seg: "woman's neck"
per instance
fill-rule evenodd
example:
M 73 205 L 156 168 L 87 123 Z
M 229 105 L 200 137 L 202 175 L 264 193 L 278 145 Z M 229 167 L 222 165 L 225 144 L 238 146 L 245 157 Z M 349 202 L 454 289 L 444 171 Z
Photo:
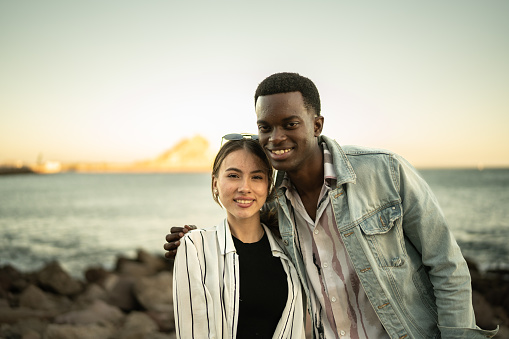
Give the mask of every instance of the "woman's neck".
M 259 217 L 252 220 L 235 220 L 232 218 L 228 218 L 228 222 L 230 229 L 232 235 L 239 240 L 244 243 L 251 243 L 258 242 L 262 238 L 264 234 L 264 230 L 261 225 Z

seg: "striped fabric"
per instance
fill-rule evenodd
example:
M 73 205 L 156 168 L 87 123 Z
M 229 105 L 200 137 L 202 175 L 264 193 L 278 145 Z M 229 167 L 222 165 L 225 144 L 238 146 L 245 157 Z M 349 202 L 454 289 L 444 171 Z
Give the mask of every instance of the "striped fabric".
M 226 218 L 219 226 L 191 231 L 183 238 L 175 259 L 173 279 L 173 295 L 176 332 L 177 338 L 235 338 L 238 320 L 239 304 L 239 262 Z M 302 292 L 297 273 L 278 241 L 273 237 L 268 228 L 263 225 L 268 236 L 273 255 L 280 258 L 287 276 L 288 286 L 288 300 L 273 337 L 282 339 L 299 338 L 305 338 Z

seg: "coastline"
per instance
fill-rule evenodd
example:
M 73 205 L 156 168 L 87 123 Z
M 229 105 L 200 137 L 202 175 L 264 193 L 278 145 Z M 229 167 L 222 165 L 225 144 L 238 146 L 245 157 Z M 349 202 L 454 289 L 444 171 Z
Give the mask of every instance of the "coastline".
M 142 249 L 138 249 L 136 258 L 117 257 L 115 269 L 107 270 L 98 266 L 88 268 L 83 272 L 84 280 L 73 278 L 56 262 L 50 263 L 38 271 L 24 273 L 9 265 L 0 266 L 0 338 L 14 337 L 26 339 L 89 338 L 126 338 L 171 339 L 175 338 L 172 293 L 172 271 L 173 261 L 167 260 L 162 256 L 153 255 Z M 473 302 L 478 326 L 484 329 L 492 329 L 499 325 L 500 331 L 496 338 L 509 339 L 509 270 L 504 269 L 481 272 L 473 261 L 467 260 L 472 278 Z

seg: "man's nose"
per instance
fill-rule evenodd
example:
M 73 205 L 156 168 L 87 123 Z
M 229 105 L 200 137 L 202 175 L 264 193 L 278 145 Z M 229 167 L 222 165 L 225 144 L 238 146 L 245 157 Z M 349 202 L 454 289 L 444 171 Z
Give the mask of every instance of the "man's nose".
M 272 131 L 272 132 L 269 137 L 269 142 L 271 142 L 275 144 L 279 143 L 287 138 L 284 132 L 281 128 L 274 128 Z

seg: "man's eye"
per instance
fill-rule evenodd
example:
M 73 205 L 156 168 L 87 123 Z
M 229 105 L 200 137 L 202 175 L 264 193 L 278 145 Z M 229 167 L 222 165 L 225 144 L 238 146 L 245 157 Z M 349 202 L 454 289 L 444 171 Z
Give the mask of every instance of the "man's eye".
M 269 131 L 269 127 L 264 125 L 259 125 L 258 128 L 258 130 L 262 132 L 266 132 Z
M 297 122 L 290 122 L 287 124 L 287 128 L 295 128 L 300 124 Z

